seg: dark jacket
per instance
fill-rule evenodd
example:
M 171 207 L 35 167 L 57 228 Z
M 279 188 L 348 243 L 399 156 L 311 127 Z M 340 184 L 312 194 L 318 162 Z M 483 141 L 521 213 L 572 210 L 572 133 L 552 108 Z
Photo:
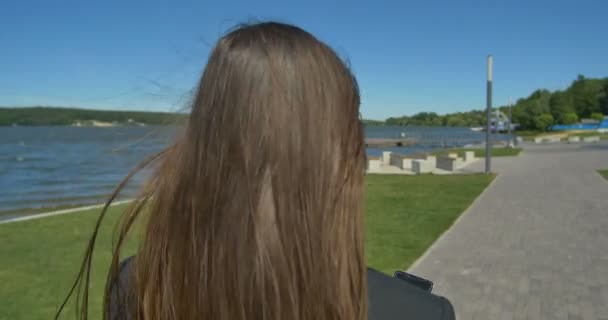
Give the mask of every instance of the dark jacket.
M 400 320 L 404 319 L 411 320 L 421 319 L 428 320 L 450 320 L 455 319 L 454 311 L 450 302 L 446 299 L 427 292 L 401 280 L 390 277 L 368 267 L 369 320 Z M 112 290 L 110 301 L 109 320 L 129 320 L 135 318 L 129 313 L 129 309 L 117 301 L 123 301 L 130 284 L 131 257 L 121 263 L 118 284 Z
M 450 302 L 445 298 L 434 295 L 416 287 L 402 280 L 388 276 L 368 267 L 369 320 L 387 320 L 418 319 L 441 320 L 450 320 L 455 319 L 454 311 Z

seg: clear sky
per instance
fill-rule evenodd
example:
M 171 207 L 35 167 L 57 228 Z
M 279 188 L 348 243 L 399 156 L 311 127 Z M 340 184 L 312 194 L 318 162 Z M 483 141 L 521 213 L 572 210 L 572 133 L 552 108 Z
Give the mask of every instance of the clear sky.
M 273 19 L 301 26 L 329 44 L 349 60 L 361 87 L 363 117 L 377 119 L 425 111 L 441 113 L 483 108 L 485 104 L 485 58 L 492 53 L 495 61 L 494 77 L 495 105 L 506 104 L 508 97 L 518 98 L 526 96 L 538 88 L 558 89 L 567 87 L 578 74 L 594 77 L 608 77 L 608 36 L 606 24 L 608 1 L 560 0 L 534 1 L 342 1 L 320 0 L 280 1 L 136 1 L 128 0 L 81 1 L 14 1 L 0 3 L 0 106 L 47 105 L 126 110 L 177 110 L 185 105 L 215 41 L 230 27 L 241 22 Z

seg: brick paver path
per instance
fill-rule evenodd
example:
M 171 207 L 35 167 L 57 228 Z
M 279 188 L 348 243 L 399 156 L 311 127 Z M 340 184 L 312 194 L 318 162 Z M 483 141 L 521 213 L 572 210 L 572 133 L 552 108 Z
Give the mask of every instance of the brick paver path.
M 597 173 L 597 169 L 608 168 L 608 143 L 588 145 L 570 145 L 528 146 L 520 156 L 493 160 L 494 171 L 499 173 L 496 179 L 450 229 L 411 267 L 410 272 L 431 279 L 436 283 L 435 292 L 450 299 L 454 305 L 458 319 L 608 319 L 608 182 Z M 482 170 L 484 163 L 480 160 L 470 170 Z

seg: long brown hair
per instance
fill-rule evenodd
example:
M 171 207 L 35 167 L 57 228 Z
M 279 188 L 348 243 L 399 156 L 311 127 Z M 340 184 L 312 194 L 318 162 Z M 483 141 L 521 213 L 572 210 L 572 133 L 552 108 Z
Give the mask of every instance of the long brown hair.
M 130 292 L 134 302 L 128 307 L 138 319 L 367 319 L 367 293 L 363 237 L 362 196 L 364 165 L 363 128 L 359 120 L 359 94 L 356 82 L 349 69 L 333 50 L 302 29 L 290 25 L 268 22 L 239 27 L 222 37 L 212 51 L 194 98 L 190 117 L 184 134 L 168 149 L 144 162 L 141 167 L 157 162 L 158 170 L 124 214 L 105 293 L 105 313 L 111 298 L 112 284 L 118 280 L 121 247 L 136 218 L 145 217 L 143 238 L 134 262 Z M 89 275 L 97 227 L 88 248 L 83 266 L 73 289 L 81 286 L 81 318 L 87 318 Z M 104 208 L 97 225 L 106 213 Z M 120 190 L 119 186 L 108 205 Z

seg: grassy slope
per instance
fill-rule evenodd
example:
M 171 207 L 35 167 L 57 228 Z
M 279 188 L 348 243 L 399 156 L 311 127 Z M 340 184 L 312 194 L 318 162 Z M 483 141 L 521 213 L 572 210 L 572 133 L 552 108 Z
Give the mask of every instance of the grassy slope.
M 608 169 L 604 170 L 598 170 L 598 171 L 600 174 L 601 175 L 605 178 L 608 179 Z
M 474 151 L 476 157 L 485 157 L 485 148 L 469 148 L 471 149 L 463 148 L 455 148 L 457 149 L 443 150 L 433 153 L 439 155 L 445 155 L 451 152 L 457 152 L 460 158 L 464 156 L 465 151 Z M 491 157 L 516 156 L 523 150 L 521 148 L 491 148 Z
M 367 256 L 369 265 L 385 272 L 407 268 L 469 205 L 494 177 L 485 175 L 445 176 L 424 175 L 420 176 L 367 176 L 366 210 L 367 214 Z M 48 319 L 52 317 L 70 287 L 79 267 L 83 252 L 99 210 L 90 211 L 9 224 L 0 225 L 0 312 L 0 319 Z M 98 320 L 101 310 L 101 295 L 111 254 L 110 250 L 112 236 L 119 212 L 125 207 L 113 207 L 101 231 L 94 263 L 90 314 Z M 74 308 L 70 307 L 64 315 L 65 320 L 74 318 Z M 133 252 L 136 243 L 132 241 L 125 256 Z

